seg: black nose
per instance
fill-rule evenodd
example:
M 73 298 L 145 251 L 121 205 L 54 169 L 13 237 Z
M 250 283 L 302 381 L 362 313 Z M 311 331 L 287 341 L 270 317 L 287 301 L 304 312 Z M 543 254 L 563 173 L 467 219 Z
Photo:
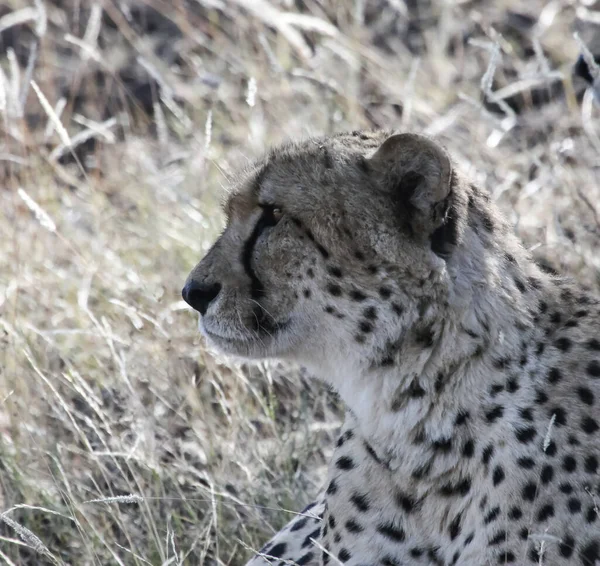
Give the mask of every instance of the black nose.
M 190 306 L 203 315 L 205 314 L 210 304 L 218 295 L 221 289 L 221 284 L 217 283 L 207 284 L 203 284 L 192 280 L 187 282 L 182 291 L 182 297 Z

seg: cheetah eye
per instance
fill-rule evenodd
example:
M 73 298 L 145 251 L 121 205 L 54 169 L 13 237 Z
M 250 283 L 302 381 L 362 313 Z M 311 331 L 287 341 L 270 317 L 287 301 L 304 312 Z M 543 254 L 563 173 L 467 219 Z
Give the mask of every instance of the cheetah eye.
M 280 221 L 283 216 L 283 210 L 279 207 L 275 205 L 271 204 L 261 204 L 259 205 L 263 212 L 263 218 L 265 223 L 269 226 L 274 226 Z

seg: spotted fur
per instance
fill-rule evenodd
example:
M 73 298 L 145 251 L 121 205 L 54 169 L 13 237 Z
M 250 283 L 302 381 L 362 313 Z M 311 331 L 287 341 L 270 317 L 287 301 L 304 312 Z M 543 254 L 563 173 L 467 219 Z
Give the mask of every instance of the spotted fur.
M 200 327 L 209 344 L 224 353 L 249 358 L 282 358 L 302 364 L 337 390 L 349 409 L 330 467 L 328 485 L 316 504 L 317 519 L 297 518 L 274 538 L 249 564 L 345 564 L 356 566 L 531 564 L 593 566 L 600 560 L 600 523 L 596 506 L 600 491 L 600 302 L 578 286 L 541 270 L 522 247 L 486 192 L 459 173 L 443 149 L 422 136 L 381 132 L 355 132 L 276 148 L 243 176 L 227 205 L 227 229 L 188 278 L 183 297 L 202 314 Z

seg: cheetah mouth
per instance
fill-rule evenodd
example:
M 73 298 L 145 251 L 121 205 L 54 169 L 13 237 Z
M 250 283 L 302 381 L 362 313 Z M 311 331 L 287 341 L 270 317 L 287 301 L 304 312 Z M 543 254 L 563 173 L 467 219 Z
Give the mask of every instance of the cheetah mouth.
M 199 323 L 199 330 L 217 350 L 227 354 L 233 354 L 253 357 L 265 355 L 272 350 L 276 350 L 278 337 L 287 330 L 291 323 L 290 319 L 280 322 L 272 322 L 267 324 L 263 321 L 255 328 L 227 328 L 215 327 L 201 317 Z

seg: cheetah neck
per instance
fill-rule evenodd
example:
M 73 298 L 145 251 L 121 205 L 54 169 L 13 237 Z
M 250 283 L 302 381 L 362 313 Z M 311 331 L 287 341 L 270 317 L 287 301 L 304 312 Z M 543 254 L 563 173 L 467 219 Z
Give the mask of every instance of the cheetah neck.
M 434 322 L 435 339 L 430 347 L 420 345 L 419 328 L 409 329 L 402 338 L 402 346 L 394 366 L 375 369 L 348 357 L 349 363 L 340 360 L 330 369 L 336 388 L 348 406 L 364 439 L 389 467 L 412 477 L 427 473 L 430 478 L 445 476 L 451 471 L 457 471 L 470 429 L 491 410 L 493 419 L 494 404 L 490 394 L 494 387 L 504 387 L 507 379 L 507 365 L 525 355 L 540 337 L 533 318 L 548 278 L 515 246 L 515 254 L 508 269 L 502 258 L 485 262 L 469 257 L 455 265 L 452 274 L 454 296 L 446 310 L 438 310 Z M 463 274 L 469 270 L 477 275 L 468 280 Z M 523 292 L 516 288 L 528 280 L 527 289 Z M 462 421 L 468 420 L 474 424 L 461 427 Z

